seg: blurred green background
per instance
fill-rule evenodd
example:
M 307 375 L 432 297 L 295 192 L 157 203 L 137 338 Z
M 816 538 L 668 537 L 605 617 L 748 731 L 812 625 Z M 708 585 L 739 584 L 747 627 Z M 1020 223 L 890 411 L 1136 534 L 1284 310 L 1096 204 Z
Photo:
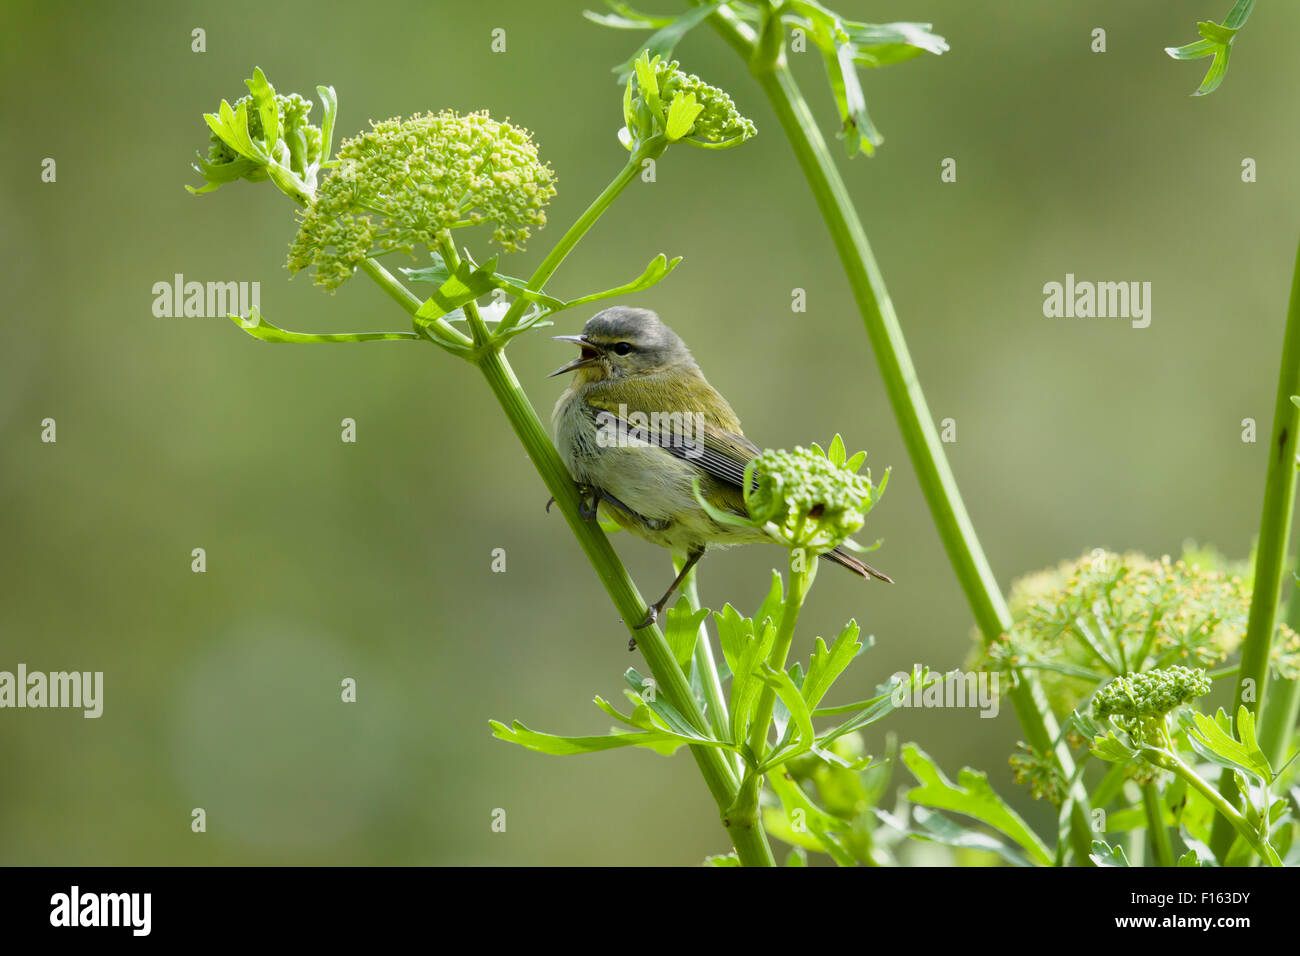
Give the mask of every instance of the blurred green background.
M 103 4 L 10 1 L 4 10 L 0 211 L 8 302 L 0 364 L 0 670 L 103 670 L 105 715 L 88 721 L 75 711 L 0 710 L 0 861 L 11 864 L 682 864 L 725 849 L 715 810 L 689 757 L 630 752 L 566 759 L 543 757 L 492 739 L 489 717 L 572 735 L 608 729 L 591 696 L 620 697 L 627 635 L 559 515 L 543 513 L 546 492 L 474 369 L 428 346 L 262 346 L 223 319 L 155 319 L 152 284 L 172 279 L 260 281 L 262 311 L 279 326 L 308 331 L 403 328 L 403 316 L 364 278 L 329 296 L 282 267 L 295 228 L 291 203 L 272 188 L 240 183 L 196 199 L 189 162 L 208 137 L 200 114 L 237 95 L 256 64 L 282 92 L 336 86 L 342 136 L 377 118 L 447 107 L 486 110 L 532 129 L 560 180 L 548 227 L 508 269 L 525 273 L 621 165 L 619 90 L 609 72 L 645 35 L 601 29 L 580 17 L 586 2 Z M 840 1 L 842 14 L 871 21 L 932 20 L 952 51 L 865 75 L 869 106 L 887 141 L 874 159 L 840 160 L 873 242 L 935 416 L 958 422 L 950 460 L 999 582 L 1098 547 L 1174 554 L 1189 537 L 1242 557 L 1256 530 L 1266 448 L 1240 440 L 1246 416 L 1267 433 L 1300 207 L 1294 176 L 1300 6 L 1264 0 L 1238 40 L 1226 84 L 1210 98 L 1190 98 L 1209 61 L 1175 63 L 1161 49 L 1196 39 L 1195 19 L 1226 14 L 1230 1 L 984 5 L 955 0 Z M 637 299 L 680 332 L 762 446 L 826 441 L 836 431 L 894 474 L 864 536 L 886 540 L 872 560 L 899 583 L 881 587 L 823 568 L 795 652 L 854 617 L 877 639 L 836 692 L 848 700 L 914 663 L 958 667 L 969 650 L 971 619 L 916 484 L 847 285 L 788 145 L 746 68 L 707 26 L 678 47 L 685 68 L 729 89 L 760 135 L 737 151 L 674 150 L 610 211 L 551 284 L 557 295 L 578 294 L 629 279 L 658 251 L 686 258 L 670 279 Z M 868 729 L 873 751 L 889 729 L 923 744 L 949 772 L 979 767 L 1038 824 L 1054 818 L 1010 781 L 1006 761 L 1020 730 L 1008 708 L 994 721 L 967 711 L 906 711 Z M 1153 323 L 1043 318 L 1042 285 L 1065 277 L 1152 282 Z M 780 552 L 750 547 L 709 557 L 701 568 L 704 603 L 754 609 Z M 512 344 L 509 359 L 544 417 L 563 385 L 544 376 L 572 352 L 538 332 Z M 615 543 L 644 592 L 658 594 L 670 572 L 664 552 L 621 534 Z M 821 64 L 807 53 L 794 66 L 825 129 L 835 125 Z M 339 703 L 339 682 L 357 678 L 358 703 Z M 942 158 L 957 159 L 958 183 L 940 183 Z M 1241 183 L 1242 157 L 1258 161 L 1258 183 Z M 1090 53 L 1092 28 L 1106 28 L 1108 52 Z M 57 444 L 40 442 L 43 418 L 57 419 Z M 341 419 L 357 420 L 357 443 L 340 442 Z M 57 160 L 57 183 L 40 182 L 42 158 Z M 574 311 L 554 332 L 575 332 L 589 313 Z M 193 807 L 207 810 L 207 833 L 190 832 Z M 794 287 L 807 289 L 807 313 L 791 313 Z M 207 573 L 190 571 L 194 547 L 207 549 Z M 506 549 L 507 573 L 491 572 L 491 549 Z M 193 28 L 206 30 L 206 53 L 190 52 Z M 507 52 L 490 52 L 495 27 L 506 29 Z M 507 832 L 491 832 L 493 809 L 507 811 Z

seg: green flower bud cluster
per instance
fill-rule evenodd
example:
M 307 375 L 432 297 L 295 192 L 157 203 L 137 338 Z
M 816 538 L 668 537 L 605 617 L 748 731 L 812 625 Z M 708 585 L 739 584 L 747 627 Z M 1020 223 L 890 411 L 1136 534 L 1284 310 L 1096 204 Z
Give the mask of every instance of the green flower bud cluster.
M 450 229 L 483 223 L 493 225 L 492 239 L 508 252 L 521 249 L 533 229 L 546 224 L 545 207 L 557 191 L 551 167 L 539 160 L 537 146 L 527 131 L 479 112 L 463 115 L 445 111 L 372 123 L 372 129 L 342 143 L 336 169 L 322 185 L 313 203 L 302 213 L 299 231 L 290 251 L 288 266 L 293 273 L 315 265 L 315 282 L 333 290 L 350 277 L 365 258 L 396 251 L 411 255 L 417 246 L 431 247 Z
M 332 87 L 317 87 L 323 106 L 322 126 L 315 126 L 308 119 L 314 103 L 297 94 L 277 94 L 259 67 L 245 82 L 250 92 L 232 105 L 223 99 L 217 112 L 203 115 L 210 131 L 208 157 L 197 156 L 193 166 L 207 182 L 202 188 L 186 187 L 196 194 L 211 192 L 224 184 L 243 179 L 253 182 L 271 181 L 283 192 L 303 204 L 310 203 L 316 191 L 317 175 L 322 163 L 328 161 L 337 102 Z
M 741 115 L 732 99 L 725 91 L 707 84 L 697 76 L 680 71 L 678 61 L 666 61 L 643 52 L 634 64 L 634 69 L 628 80 L 624 100 L 625 126 L 619 137 L 630 151 L 637 143 L 662 134 L 670 142 L 682 141 L 706 148 L 727 148 L 742 143 L 757 134 L 752 121 Z
M 869 476 L 855 473 L 864 456 L 855 456 L 852 468 L 829 459 L 820 449 L 811 450 L 798 446 L 793 450 L 767 450 L 750 462 L 746 470 L 746 507 L 752 519 L 763 524 L 770 534 L 790 548 L 811 548 L 819 552 L 833 549 L 863 526 L 866 514 L 883 493 L 885 482 L 875 487 Z
M 1116 678 L 1098 691 L 1093 702 L 1093 712 L 1100 719 L 1116 716 L 1130 720 L 1142 720 L 1162 718 L 1175 708 L 1210 692 L 1211 684 L 1204 671 L 1180 666 L 1131 674 Z
M 1009 761 L 1015 783 L 1029 786 L 1031 796 L 1035 799 L 1046 799 L 1056 806 L 1061 806 L 1067 790 L 1067 783 L 1054 757 L 1050 754 L 1039 751 L 1020 741 L 1017 745 L 1017 753 L 1011 756 Z
M 279 115 L 281 128 L 288 134 L 287 139 L 296 135 L 301 137 L 301 147 L 308 164 L 321 161 L 322 132 L 320 128 L 309 123 L 308 118 L 314 104 L 297 93 L 287 95 L 275 94 L 274 98 Z M 254 140 L 265 140 L 265 133 L 260 112 L 251 93 L 236 100 L 232 108 L 237 112 L 242 107 L 246 110 L 248 135 Z M 241 158 L 222 137 L 214 131 L 210 131 L 209 151 L 207 160 L 209 164 L 218 165 L 235 162 Z M 244 177 L 254 181 L 265 180 L 268 176 L 264 168 L 258 167 L 259 175 Z

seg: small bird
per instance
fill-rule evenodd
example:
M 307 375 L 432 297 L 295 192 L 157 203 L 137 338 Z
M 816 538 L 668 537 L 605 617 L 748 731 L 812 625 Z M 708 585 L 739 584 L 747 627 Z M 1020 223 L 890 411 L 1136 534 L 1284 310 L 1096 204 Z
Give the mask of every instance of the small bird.
M 677 588 L 708 548 L 772 540 L 760 529 L 724 525 L 714 520 L 700 505 L 693 493 L 694 479 L 700 478 L 701 494 L 714 507 L 747 516 L 742 490 L 746 463 L 762 451 L 743 434 L 740 421 L 726 399 L 708 383 L 683 341 L 652 310 L 613 306 L 588 319 L 581 334 L 553 337 L 580 346 L 579 357 L 550 374 L 576 373 L 568 389 L 560 396 L 552 416 L 558 450 L 584 496 L 583 516 L 605 515 L 626 529 L 685 558 L 684 566 L 665 594 L 648 608 L 640 629 L 654 623 Z M 892 579 L 838 548 L 820 555 L 861 575 L 892 583 Z

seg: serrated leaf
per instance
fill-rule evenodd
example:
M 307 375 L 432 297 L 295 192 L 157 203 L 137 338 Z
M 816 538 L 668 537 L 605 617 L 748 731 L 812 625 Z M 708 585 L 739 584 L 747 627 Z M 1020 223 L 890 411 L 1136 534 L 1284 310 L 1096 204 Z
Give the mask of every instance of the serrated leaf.
M 412 332 L 367 333 L 363 332 L 317 334 L 299 333 L 281 329 L 264 318 L 257 309 L 253 307 L 248 318 L 229 313 L 228 317 L 251 336 L 265 342 L 303 344 L 376 341 L 383 340 L 421 340 L 421 336 Z
M 564 756 L 592 753 L 629 746 L 646 747 L 668 755 L 688 742 L 663 732 L 632 732 L 593 736 L 564 737 L 533 731 L 517 720 L 509 727 L 498 721 L 489 721 L 495 737 L 541 753 Z
M 281 139 L 282 133 L 274 90 L 260 67 L 256 67 L 252 78 L 244 80 L 259 112 L 263 131 L 263 140 L 272 145 Z
M 933 760 L 915 744 L 907 744 L 902 749 L 902 760 L 921 784 L 907 793 L 909 801 L 936 809 L 953 811 L 973 818 L 1004 834 L 1025 850 L 1034 861 L 1046 866 L 1053 865 L 1053 857 L 1042 841 L 1025 822 L 989 785 L 985 774 L 969 768 L 963 768 L 955 785 L 945 777 Z
M 647 39 L 629 59 L 612 68 L 617 77 L 618 82 L 623 83 L 634 70 L 636 62 L 643 52 L 648 53 L 651 58 L 657 55 L 668 60 L 676 46 L 687 33 L 723 5 L 723 2 L 715 2 L 694 8 L 665 24 Z
M 644 677 L 632 667 L 624 673 L 624 679 L 640 696 L 645 705 L 655 716 L 667 732 L 682 738 L 684 742 L 721 746 L 734 750 L 728 742 L 716 740 L 695 729 L 680 713 L 674 706 L 667 701 L 657 688 L 653 694 L 644 693 L 648 688 L 655 685 L 653 681 Z
M 916 806 L 912 812 L 913 817 L 924 829 L 924 833 L 912 830 L 907 831 L 912 837 L 931 841 L 958 848 L 979 850 L 995 854 L 1015 866 L 1026 867 L 1032 866 L 1033 862 L 1021 852 L 989 834 L 964 826 L 940 813 L 922 806 Z
M 1138 751 L 1121 741 L 1113 729 L 1104 736 L 1094 736 L 1091 751 L 1095 756 L 1108 761 L 1119 763 L 1126 763 L 1137 756 Z
M 703 111 L 703 105 L 698 103 L 694 93 L 676 94 L 669 106 L 665 127 L 665 134 L 669 142 L 677 142 L 691 132 L 698 117 Z
M 800 688 L 808 708 L 814 711 L 834 682 L 849 664 L 864 648 L 857 640 L 860 629 L 856 622 L 851 619 L 828 650 L 822 637 L 817 637 L 807 673 Z
M 1113 847 L 1101 840 L 1093 840 L 1092 845 L 1092 851 L 1089 855 L 1091 860 L 1099 867 L 1131 867 L 1122 846 L 1117 845 Z
M 1255 732 L 1255 715 L 1243 705 L 1238 709 L 1237 724 L 1240 740 L 1234 738 L 1225 728 L 1227 719 L 1222 708 L 1218 710 L 1215 720 L 1194 710 L 1189 716 L 1195 727 L 1188 727 L 1188 742 L 1202 757 L 1223 766 L 1242 770 L 1251 774 L 1267 784 L 1272 782 L 1273 774 L 1269 761 L 1258 745 Z
M 566 309 L 603 299 L 636 293 L 652 287 L 668 275 L 683 260 L 679 255 L 669 260 L 664 254 L 660 253 L 652 259 L 640 276 L 625 284 L 563 302 L 561 307 Z
M 768 619 L 779 622 L 781 609 L 784 603 L 784 583 L 781 574 L 773 569 L 772 576 L 772 582 L 753 619 L 759 622 Z
M 664 634 L 678 664 L 687 672 L 699 634 L 699 627 L 711 612 L 706 607 L 693 612 L 685 598 L 681 598 L 673 607 L 668 610 Z
M 794 733 L 789 743 L 774 750 L 764 762 L 761 770 L 769 769 L 811 749 L 815 739 L 815 735 L 810 712 L 800 693 L 799 689 L 785 672 L 775 670 L 763 660 L 759 662 L 763 683 L 774 689 L 780 701 L 788 711 L 789 718 L 793 721 Z M 778 735 L 783 735 L 782 729 L 778 727 Z

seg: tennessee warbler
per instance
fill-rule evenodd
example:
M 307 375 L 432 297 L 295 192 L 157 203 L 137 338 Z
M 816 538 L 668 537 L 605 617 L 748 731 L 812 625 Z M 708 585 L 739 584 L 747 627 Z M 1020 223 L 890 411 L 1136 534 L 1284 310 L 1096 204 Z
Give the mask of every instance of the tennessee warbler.
M 650 310 L 617 306 L 600 312 L 587 321 L 581 334 L 553 337 L 580 346 L 579 357 L 550 374 L 577 373 L 552 412 L 557 446 L 574 480 L 589 493 L 593 504 L 583 514 L 607 516 L 624 528 L 685 558 L 683 568 L 662 598 L 650 606 L 640 628 L 653 624 L 677 588 L 708 548 L 777 540 L 759 524 L 721 521 L 710 514 L 694 494 L 697 478 L 702 497 L 714 511 L 747 519 L 745 492 L 746 466 L 763 452 L 743 434 L 739 419 L 725 398 L 708 383 L 683 341 Z M 892 583 L 891 579 L 837 546 L 819 555 L 861 575 Z M 752 467 L 749 478 L 755 488 Z

